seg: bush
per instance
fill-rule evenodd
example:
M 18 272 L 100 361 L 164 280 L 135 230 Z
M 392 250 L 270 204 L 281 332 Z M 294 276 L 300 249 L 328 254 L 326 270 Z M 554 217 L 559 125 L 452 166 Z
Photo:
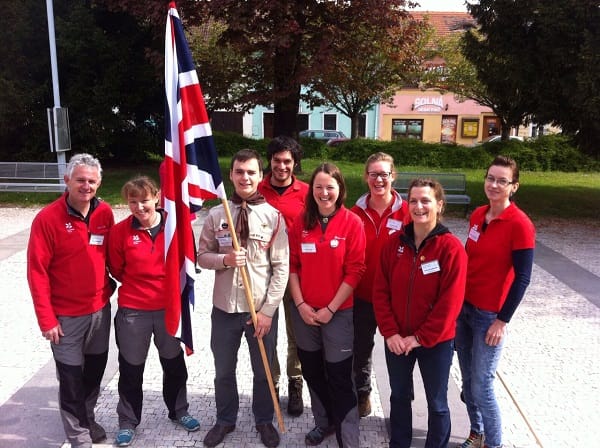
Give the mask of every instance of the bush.
M 391 155 L 398 166 L 409 165 L 427 166 L 433 168 L 479 168 L 487 166 L 491 160 L 491 156 L 481 147 L 469 147 L 454 145 L 425 143 L 419 140 L 408 139 L 386 142 L 362 139 L 342 143 L 334 148 L 330 148 L 329 157 L 334 160 L 340 160 L 356 162 L 364 162 L 370 154 L 380 151 Z
M 302 149 L 303 153 L 303 158 L 308 158 L 319 159 L 324 160 L 328 158 L 328 148 L 324 142 L 320 140 L 309 138 L 300 138 L 299 143 Z
M 255 150 L 262 155 L 266 154 L 266 147 L 269 141 L 265 139 L 252 139 L 236 133 L 226 132 L 214 132 L 213 134 L 216 148 L 219 156 L 232 156 L 241 149 L 251 149 Z
M 518 162 L 521 169 L 533 171 L 563 171 L 568 172 L 600 170 L 600 162 L 591 158 L 576 148 L 568 138 L 560 135 L 551 135 L 524 142 L 512 140 L 505 142 L 494 142 L 472 147 L 437 143 L 425 143 L 419 140 L 407 139 L 392 141 L 382 141 L 360 138 L 344 142 L 332 148 L 321 141 L 308 138 L 299 139 L 305 158 L 364 163 L 368 156 L 379 151 L 388 153 L 394 157 L 398 170 L 403 166 L 423 166 L 438 170 L 457 169 L 485 169 L 497 154 L 503 154 L 512 157 Z M 239 150 L 245 148 L 255 149 L 264 157 L 269 139 L 258 140 L 244 137 L 238 134 L 215 132 L 215 141 L 219 156 L 230 156 Z

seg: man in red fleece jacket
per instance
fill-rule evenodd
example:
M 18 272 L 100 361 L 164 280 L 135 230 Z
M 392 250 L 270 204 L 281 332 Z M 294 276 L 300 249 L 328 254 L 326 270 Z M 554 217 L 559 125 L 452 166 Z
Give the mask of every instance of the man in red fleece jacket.
M 42 335 L 50 343 L 56 365 L 59 384 L 59 409 L 66 435 L 72 447 L 89 447 L 107 438 L 104 429 L 95 422 L 94 410 L 100 390 L 100 384 L 107 363 L 111 313 L 109 300 L 113 290 L 106 268 L 107 235 L 114 222 L 111 206 L 94 197 L 101 182 L 101 163 L 89 154 L 76 154 L 69 160 L 64 177 L 67 192 L 39 212 L 32 224 L 27 253 L 27 276 L 35 310 Z

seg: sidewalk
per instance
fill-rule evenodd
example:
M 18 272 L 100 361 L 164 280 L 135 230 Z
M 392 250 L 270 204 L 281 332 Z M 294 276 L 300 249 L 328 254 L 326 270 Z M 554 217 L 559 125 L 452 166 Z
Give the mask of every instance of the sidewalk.
M 598 356 L 600 345 L 600 311 L 598 307 L 600 263 L 596 254 L 600 252 L 600 239 L 596 227 L 595 232 L 573 226 L 567 234 L 559 234 L 556 227 L 540 228 L 533 280 L 525 300 L 510 326 L 510 334 L 498 372 L 497 390 L 504 419 L 505 443 L 506 447 L 535 447 L 594 446 L 592 433 L 600 424 L 600 370 Z M 36 211 L 20 209 L 18 222 L 4 209 L 0 209 L 0 277 L 4 300 L 0 302 L 0 352 L 0 447 L 66 447 L 57 409 L 57 384 L 49 348 L 41 336 L 34 316 L 25 278 L 25 250 L 28 224 Z M 203 271 L 196 279 L 196 307 L 193 317 L 195 354 L 186 358 L 189 372 L 188 389 L 190 412 L 201 421 L 201 431 L 189 434 L 169 421 L 161 395 L 162 375 L 155 349 L 151 349 L 145 372 L 143 418 L 133 446 L 150 447 L 202 446 L 202 439 L 215 420 L 212 354 L 209 347 L 212 271 Z M 373 413 L 361 421 L 361 447 L 383 447 L 389 445 L 385 420 L 389 413 L 389 390 L 381 337 L 377 336 L 375 359 Z M 236 430 L 227 436 L 222 447 L 261 447 L 251 414 L 251 373 L 245 341 L 239 351 L 238 384 L 240 392 L 240 408 Z M 111 446 L 117 430 L 117 351 L 113 340 L 102 394 L 96 411 L 98 422 L 107 429 L 108 439 L 103 446 Z M 281 439 L 281 447 L 304 447 L 304 434 L 313 427 L 308 392 L 304 387 L 305 412 L 301 417 L 291 418 L 285 414 L 287 385 L 282 374 L 281 407 L 286 430 Z M 463 439 L 468 432 L 468 420 L 459 396 L 460 375 L 455 361 L 449 391 L 453 426 L 451 446 Z M 418 371 L 415 376 L 414 429 L 415 447 L 423 447 L 427 412 Z M 467 225 L 464 219 L 451 219 L 446 223 L 464 241 Z M 285 334 L 281 314 L 278 353 L 284 366 Z M 331 447 L 337 446 L 333 437 L 320 446 Z M 125 210 L 116 210 L 117 220 L 127 215 Z M 579 273 L 583 281 L 573 283 L 573 273 Z

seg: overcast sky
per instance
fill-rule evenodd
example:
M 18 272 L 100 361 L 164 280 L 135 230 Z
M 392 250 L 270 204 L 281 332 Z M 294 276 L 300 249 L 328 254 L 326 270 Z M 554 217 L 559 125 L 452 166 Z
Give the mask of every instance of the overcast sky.
M 414 0 L 422 6 L 414 9 L 415 10 L 443 11 L 466 11 L 465 0 Z

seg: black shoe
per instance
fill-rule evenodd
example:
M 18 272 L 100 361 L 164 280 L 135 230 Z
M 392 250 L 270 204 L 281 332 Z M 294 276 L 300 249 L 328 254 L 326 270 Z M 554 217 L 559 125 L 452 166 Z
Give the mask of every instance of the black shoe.
M 94 421 L 93 420 L 90 424 L 90 428 L 89 429 L 92 442 L 96 444 L 106 440 L 106 433 L 103 427 Z
M 288 388 L 288 402 L 287 413 L 291 416 L 295 417 L 299 416 L 303 413 L 304 407 L 302 393 L 303 382 L 302 378 L 290 378 Z
M 279 435 L 277 431 L 271 423 L 265 424 L 257 424 L 256 427 L 257 431 L 259 432 L 262 443 L 267 447 L 276 447 L 280 444 L 280 439 Z
M 310 432 L 306 434 L 305 439 L 305 444 L 311 446 L 315 446 L 319 445 L 323 442 L 325 438 L 335 433 L 335 426 L 332 425 L 324 428 L 323 427 L 317 426 L 310 431 Z
M 370 397 L 370 392 L 362 391 L 358 391 L 358 407 L 359 417 L 365 417 L 372 413 Z
M 235 430 L 235 425 L 225 425 L 215 424 L 213 428 L 209 430 L 205 437 L 203 441 L 204 445 L 211 448 L 216 446 L 222 442 L 227 434 Z

